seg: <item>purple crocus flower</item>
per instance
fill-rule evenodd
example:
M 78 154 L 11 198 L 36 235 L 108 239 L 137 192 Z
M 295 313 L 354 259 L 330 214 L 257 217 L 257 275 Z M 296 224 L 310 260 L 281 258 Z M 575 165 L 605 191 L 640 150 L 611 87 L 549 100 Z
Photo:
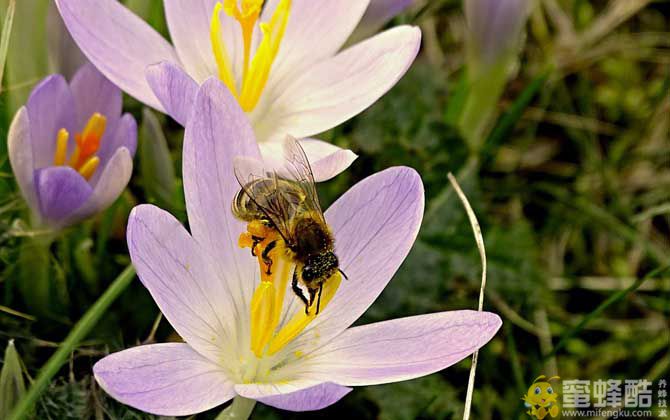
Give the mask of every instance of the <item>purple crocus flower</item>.
M 490 340 L 502 324 L 496 314 L 463 310 L 421 315 L 356 327 L 351 327 L 381 293 L 407 255 L 418 233 L 424 208 L 424 190 L 419 175 L 408 167 L 394 167 L 368 177 L 349 190 L 324 213 L 334 235 L 340 266 L 349 278 L 336 283 L 334 295 L 325 291 L 320 314 L 305 315 L 304 308 L 285 282 L 259 301 L 268 283 L 262 283 L 259 266 L 248 250 L 237 247 L 238 237 L 247 227 L 232 216 L 231 203 L 240 187 L 234 175 L 233 156 L 261 157 L 251 124 L 226 88 L 214 78 L 200 87 L 186 127 L 183 161 L 183 178 L 190 233 L 170 214 L 152 205 L 140 205 L 131 212 L 128 228 L 128 249 L 139 276 L 163 313 L 185 342 L 145 345 L 112 354 L 95 363 L 94 374 L 101 387 L 120 402 L 157 415 L 190 415 L 216 407 L 236 396 L 259 401 L 270 406 L 293 411 L 317 410 L 334 403 L 351 391 L 351 387 L 408 380 L 439 371 L 465 358 Z M 276 314 L 262 312 L 274 301 Z M 277 267 L 272 270 L 277 273 L 286 269 Z
M 489 66 L 499 64 L 499 60 L 507 56 L 517 48 L 521 40 L 521 35 L 530 11 L 531 5 L 530 0 L 464 0 L 465 17 L 467 25 L 468 49 L 469 59 L 483 66 Z
M 361 19 L 370 0 L 165 0 L 165 14 L 173 45 L 169 43 L 147 24 L 115 0 L 57 0 L 56 4 L 69 30 L 83 52 L 111 80 L 132 96 L 156 109 L 166 112 L 183 125 L 187 122 L 198 86 L 211 76 L 217 76 L 232 92 L 250 120 L 265 159 L 273 159 L 286 134 L 301 138 L 316 135 L 347 121 L 371 105 L 397 83 L 411 65 L 419 50 L 421 33 L 417 26 L 398 26 L 341 51 L 342 47 Z M 316 139 L 305 139 L 302 145 L 307 153 L 317 180 L 325 180 L 345 170 L 357 156 L 352 152 Z
M 57 74 L 46 77 L 33 89 L 26 105 L 19 109 L 12 122 L 8 136 L 8 150 L 11 165 L 22 194 L 31 210 L 36 223 L 56 229 L 65 227 L 103 210 L 113 203 L 126 186 L 131 176 L 137 137 L 137 127 L 134 118 L 129 114 L 121 115 L 122 101 L 121 91 L 101 74 L 90 64 L 85 64 L 76 72 L 69 85 L 62 76 Z

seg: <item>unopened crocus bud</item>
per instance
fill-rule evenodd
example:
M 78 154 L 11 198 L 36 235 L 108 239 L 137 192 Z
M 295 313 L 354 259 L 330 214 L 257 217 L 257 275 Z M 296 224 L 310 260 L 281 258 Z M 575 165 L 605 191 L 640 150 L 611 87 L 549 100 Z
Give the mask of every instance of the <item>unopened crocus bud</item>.
M 105 209 L 114 202 L 126 186 L 132 173 L 132 158 L 136 150 L 137 128 L 134 118 L 128 114 L 121 116 L 121 91 L 109 81 L 90 63 L 80 68 L 68 84 L 62 75 L 49 75 L 34 88 L 25 106 L 21 107 L 12 121 L 8 136 L 8 151 L 11 165 L 22 194 L 31 210 L 34 224 L 56 230 L 68 226 Z
M 509 56 L 514 54 L 520 45 L 523 30 L 529 14 L 531 4 L 531 0 L 464 0 L 464 5 L 467 28 L 467 36 L 466 41 L 467 45 L 468 63 L 471 68 L 478 68 L 482 66 L 491 66 L 499 64 L 501 60 L 506 60 Z
M 530 11 L 531 0 L 464 0 L 464 5 L 467 30 L 466 38 L 468 95 L 460 116 L 459 126 L 462 134 L 470 146 L 472 152 L 478 152 L 486 137 L 486 133 L 494 117 L 497 103 L 511 74 L 521 42 L 523 30 Z
M 367 38 L 378 32 L 385 24 L 408 8 L 415 0 L 371 0 L 360 22 L 351 36 L 349 42 L 351 44 Z

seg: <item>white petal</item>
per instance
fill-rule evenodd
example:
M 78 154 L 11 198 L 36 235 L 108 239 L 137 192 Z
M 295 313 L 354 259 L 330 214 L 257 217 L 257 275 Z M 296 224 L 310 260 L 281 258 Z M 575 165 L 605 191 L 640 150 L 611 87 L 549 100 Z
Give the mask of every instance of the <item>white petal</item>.
M 56 4 L 67 27 L 74 40 L 90 61 L 110 80 L 130 95 L 158 110 L 162 110 L 159 102 L 153 94 L 145 78 L 144 72 L 147 66 L 163 61 L 180 62 L 173 47 L 145 22 L 116 0 L 57 0 Z
M 339 50 L 352 32 L 362 17 L 368 5 L 369 0 L 293 0 L 286 30 L 277 56 L 273 65 L 268 86 L 269 90 L 282 83 L 286 83 L 287 77 L 298 75 L 315 63 L 332 56 Z M 269 21 L 280 0 L 269 0 L 266 5 L 263 12 L 262 21 Z
M 213 362 L 219 364 L 229 361 L 237 362 L 231 355 L 237 343 L 235 322 L 240 315 L 235 313 L 230 290 L 226 289 L 227 284 L 219 275 L 209 253 L 198 244 L 172 215 L 152 205 L 141 205 L 134 208 L 129 218 L 127 235 L 129 252 L 140 279 L 149 291 L 166 318 L 184 340 L 198 352 Z
M 389 30 L 354 46 L 329 59 L 320 62 L 282 86 L 281 91 L 269 92 L 274 96 L 252 115 L 257 136 L 264 140 L 275 140 L 289 134 L 298 138 L 306 137 L 323 132 L 344 122 L 366 109 L 392 88 L 408 69 L 419 51 L 421 32 L 417 27 L 401 26 Z
M 228 380 L 224 371 L 195 352 L 189 345 L 181 343 L 167 343 L 136 347 L 109 355 L 96 363 L 93 368 L 96 380 L 105 391 L 120 402 L 153 414 L 171 416 L 192 415 L 223 404 L 235 395 L 232 382 Z
M 444 369 L 460 361 L 487 343 L 495 335 L 502 323 L 500 317 L 493 313 L 464 310 L 421 315 L 385 321 L 348 329 L 325 346 L 305 356 L 304 377 L 316 380 L 321 379 L 349 386 L 361 386 L 403 381 L 427 375 Z

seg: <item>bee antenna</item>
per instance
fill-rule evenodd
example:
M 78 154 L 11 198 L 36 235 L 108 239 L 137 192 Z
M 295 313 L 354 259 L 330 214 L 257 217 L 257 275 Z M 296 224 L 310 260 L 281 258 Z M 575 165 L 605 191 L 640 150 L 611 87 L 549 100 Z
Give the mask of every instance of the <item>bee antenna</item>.
M 342 270 L 338 268 L 338 270 L 343 276 L 346 280 L 350 280 L 349 279 L 345 272 Z

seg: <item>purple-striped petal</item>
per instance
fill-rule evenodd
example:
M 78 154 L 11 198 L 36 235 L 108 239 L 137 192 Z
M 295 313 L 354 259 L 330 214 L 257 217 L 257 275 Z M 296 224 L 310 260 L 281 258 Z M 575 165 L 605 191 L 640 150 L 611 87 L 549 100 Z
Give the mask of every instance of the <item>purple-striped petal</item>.
M 166 112 L 180 124 L 185 126 L 193 104 L 198 88 L 198 84 L 183 70 L 175 64 L 167 62 L 164 62 L 148 67 L 146 73 L 147 80 L 153 91 L 160 101 Z
M 221 367 L 203 358 L 188 345 L 181 343 L 168 343 L 142 346 L 133 348 L 109 355 L 96 363 L 93 368 L 95 378 L 100 386 L 115 399 L 134 408 L 157 415 L 170 416 L 190 415 L 202 412 L 222 404 L 234 396 L 233 384 L 227 378 Z
M 328 306 L 291 345 L 297 348 L 326 342 L 348 327 L 365 312 L 386 286 L 409 252 L 417 236 L 423 215 L 424 203 L 424 191 L 420 176 L 413 169 L 405 167 L 393 167 L 371 176 L 358 183 L 337 200 L 324 214 L 335 236 L 335 247 L 341 268 L 350 279 L 342 281 L 336 295 Z
M 184 340 L 199 353 L 216 364 L 232 358 L 226 351 L 236 344 L 235 329 L 231 326 L 241 314 L 234 312 L 234 305 L 230 298 L 230 292 L 212 264 L 208 250 L 202 248 L 188 233 L 178 220 L 168 213 L 152 205 L 141 205 L 134 208 L 129 218 L 127 233 L 128 247 L 131 259 L 141 281 L 149 291 L 166 318 Z
M 88 200 L 92 193 L 92 189 L 89 183 L 76 171 L 68 166 L 54 166 L 35 170 L 35 184 L 37 188 L 37 194 L 39 202 L 39 208 L 43 219 L 49 224 L 55 227 L 61 227 L 65 225 L 68 217 L 70 216 Z
M 128 113 L 126 113 L 119 119 L 114 132 L 110 132 L 110 137 L 105 137 L 103 142 L 101 142 L 100 148 L 96 154 L 101 159 L 101 165 L 105 165 L 118 150 L 119 148 L 124 147 L 130 152 L 131 158 L 135 155 L 137 144 L 137 123 L 132 115 Z
M 254 117 L 257 122 L 255 126 L 257 135 L 262 139 L 277 140 L 288 134 L 298 138 L 307 137 L 325 131 L 342 123 L 363 111 L 385 94 L 406 72 L 418 53 L 421 39 L 421 32 L 417 27 L 401 26 L 389 30 L 343 51 L 334 57 L 322 61 L 281 87 L 281 91 L 276 92 L 277 96 L 268 110 L 262 107 L 257 111 L 261 114 Z
M 500 317 L 494 313 L 463 310 L 422 315 L 385 321 L 348 329 L 325 346 L 306 356 L 306 369 L 311 369 L 305 376 L 316 379 L 320 377 L 342 385 L 355 386 L 373 385 L 408 380 L 427 375 L 444 369 L 458 362 L 468 356 L 491 340 L 502 324 Z
M 296 412 L 300 412 L 320 410 L 329 406 L 335 403 L 352 391 L 352 388 L 342 386 L 329 382 L 327 382 L 301 390 L 287 393 L 277 394 L 275 385 L 262 385 L 258 384 L 244 385 L 235 385 L 236 392 L 244 397 L 254 399 L 267 405 L 277 408 Z
M 77 129 L 75 125 L 76 118 L 74 101 L 70 88 L 64 78 L 59 75 L 51 75 L 42 80 L 32 91 L 28 99 L 26 106 L 30 123 L 31 140 L 33 152 L 34 168 L 44 168 L 52 165 L 56 146 L 57 134 L 61 128 L 67 129 L 72 137 Z
M 69 217 L 67 223 L 71 224 L 89 217 L 106 209 L 119 197 L 127 185 L 132 175 L 133 163 L 132 156 L 127 148 L 123 147 L 117 149 L 115 154 L 106 163 L 104 167 L 98 169 L 93 177 L 91 178 L 90 183 L 93 187 L 92 193 L 84 204 Z
M 259 279 L 257 266 L 247 250 L 237 247 L 238 236 L 247 229 L 245 224 L 235 219 L 231 211 L 232 200 L 240 188 L 233 171 L 233 158 L 237 156 L 261 157 L 250 123 L 235 99 L 221 82 L 213 78 L 207 81 L 200 87 L 185 131 L 183 151 L 183 179 L 189 224 L 194 238 L 214 255 L 220 272 L 229 284 L 241 314 L 245 314 L 256 283 Z
M 371 36 L 380 30 L 385 24 L 412 4 L 413 0 L 371 0 L 369 5 L 359 24 L 350 38 L 348 42 L 358 42 Z
M 11 166 L 16 180 L 21 192 L 29 207 L 34 212 L 39 213 L 39 207 L 36 189 L 34 183 L 34 167 L 32 146 L 30 128 L 30 123 L 26 107 L 21 107 L 15 116 L 10 126 L 8 134 L 8 153 Z
M 56 3 L 63 19 L 73 38 L 80 48 L 92 63 L 110 80 L 133 97 L 157 109 L 162 110 L 160 103 L 154 95 L 146 81 L 144 73 L 147 66 L 163 61 L 179 62 L 173 47 L 145 22 L 115 0 L 57 0 Z
M 77 119 L 76 126 L 79 130 L 83 130 L 87 122 L 93 113 L 99 113 L 106 117 L 106 135 L 102 138 L 103 143 L 111 130 L 112 134 L 121 115 L 122 105 L 122 94 L 120 89 L 112 83 L 90 63 L 86 63 L 74 75 L 70 85 L 75 105 Z

